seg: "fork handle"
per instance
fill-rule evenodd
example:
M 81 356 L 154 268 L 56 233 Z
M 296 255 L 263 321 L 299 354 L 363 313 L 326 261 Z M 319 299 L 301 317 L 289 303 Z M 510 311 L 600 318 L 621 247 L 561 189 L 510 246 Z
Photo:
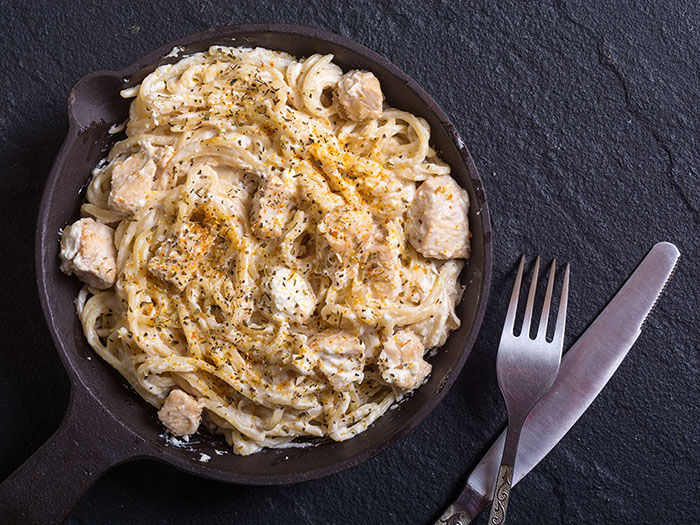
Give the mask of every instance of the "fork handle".
M 488 525 L 501 525 L 505 522 L 508 504 L 513 480 L 514 468 L 521 431 L 524 422 L 524 418 L 509 418 L 509 423 L 507 429 L 503 452 L 494 490 L 493 499 L 488 521 Z
M 513 479 L 514 467 L 513 465 L 502 464 L 499 469 L 493 501 L 488 520 L 488 525 L 500 525 L 505 522 L 510 493 Z

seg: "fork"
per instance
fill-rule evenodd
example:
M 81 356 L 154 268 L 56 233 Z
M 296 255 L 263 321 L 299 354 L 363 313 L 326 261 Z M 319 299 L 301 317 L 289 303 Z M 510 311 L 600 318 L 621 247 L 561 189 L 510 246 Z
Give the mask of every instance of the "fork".
M 505 400 L 508 417 L 508 424 L 505 443 L 498 474 L 488 524 L 497 525 L 505 522 L 519 440 L 522 427 L 531 410 L 551 386 L 558 372 L 562 353 L 567 311 L 569 276 L 569 265 L 566 266 L 556 323 L 552 342 L 547 342 L 546 335 L 555 275 L 556 259 L 552 261 L 544 302 L 535 339 L 530 338 L 532 316 L 538 278 L 540 258 L 536 259 L 521 330 L 518 336 L 513 334 L 525 259 L 523 255 L 520 262 L 499 346 L 496 367 L 499 387 Z
M 551 386 L 559 370 L 563 345 L 569 286 L 569 265 L 566 266 L 553 339 L 548 343 L 546 335 L 555 277 L 556 259 L 552 263 L 545 297 L 535 340 L 530 337 L 533 310 L 538 279 L 540 258 L 536 259 L 520 335 L 515 336 L 515 319 L 517 310 L 525 260 L 523 255 L 520 263 L 506 317 L 497 355 L 497 372 L 499 387 L 505 400 L 508 416 L 508 424 L 503 452 L 497 478 L 488 525 L 498 525 L 505 522 L 518 445 L 523 424 L 532 409 Z M 465 525 L 471 522 L 474 517 L 458 499 L 443 514 L 435 524 Z

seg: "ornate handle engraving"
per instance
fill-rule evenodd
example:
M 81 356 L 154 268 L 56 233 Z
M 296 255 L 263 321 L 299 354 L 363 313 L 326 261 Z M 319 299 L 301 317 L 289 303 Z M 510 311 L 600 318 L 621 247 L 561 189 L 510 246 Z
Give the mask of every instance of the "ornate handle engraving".
M 501 465 L 499 469 L 498 477 L 492 505 L 488 521 L 489 525 L 500 525 L 505 523 L 506 514 L 513 476 L 514 467 L 511 465 Z
M 468 525 L 473 519 L 470 513 L 461 507 L 455 504 L 451 504 L 435 524 L 436 525 Z

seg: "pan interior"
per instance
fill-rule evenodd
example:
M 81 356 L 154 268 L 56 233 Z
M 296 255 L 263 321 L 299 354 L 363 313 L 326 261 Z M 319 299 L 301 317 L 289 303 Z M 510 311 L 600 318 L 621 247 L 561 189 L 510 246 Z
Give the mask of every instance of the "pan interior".
M 485 307 L 490 274 L 491 237 L 488 213 L 480 180 L 472 161 L 453 127 L 432 100 L 423 98 L 409 78 L 383 59 L 362 47 L 338 36 L 304 28 L 225 28 L 186 38 L 165 47 L 122 72 L 97 72 L 79 81 L 71 95 L 69 110 L 72 119 L 71 130 L 47 183 L 40 219 L 38 278 L 46 315 L 75 388 L 85 388 L 125 427 L 151 445 L 160 458 L 186 470 L 227 481 L 264 484 L 294 482 L 335 472 L 359 462 L 382 450 L 421 421 L 434 407 L 457 376 L 473 344 Z M 456 311 L 463 323 L 431 360 L 433 368 L 429 381 L 395 409 L 390 410 L 362 434 L 342 443 L 326 441 L 314 446 L 265 451 L 246 457 L 234 455 L 220 436 L 196 434 L 185 447 L 166 444 L 155 410 L 130 389 L 120 375 L 95 355 L 87 343 L 76 315 L 74 301 L 80 287 L 78 280 L 60 273 L 58 262 L 59 229 L 79 218 L 78 211 L 92 169 L 119 137 L 107 133 L 111 125 L 122 121 L 128 116 L 128 105 L 119 95 L 119 90 L 138 83 L 161 63 L 177 61 L 177 57 L 161 58 L 177 45 L 182 45 L 182 55 L 202 51 L 215 44 L 252 47 L 259 46 L 285 51 L 300 57 L 316 53 L 332 53 L 342 69 L 365 69 L 377 74 L 389 104 L 425 118 L 430 124 L 432 132 L 431 142 L 444 160 L 451 165 L 453 177 L 469 192 L 471 205 L 469 213 L 472 253 L 460 277 L 466 291 Z M 212 457 L 207 464 L 199 462 L 201 453 Z M 220 455 L 216 451 L 229 451 Z

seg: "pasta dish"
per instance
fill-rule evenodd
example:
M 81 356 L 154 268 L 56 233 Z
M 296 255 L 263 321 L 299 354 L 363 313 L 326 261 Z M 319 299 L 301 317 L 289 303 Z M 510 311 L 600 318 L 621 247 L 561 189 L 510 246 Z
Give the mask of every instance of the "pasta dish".
M 118 371 L 145 401 L 159 409 L 158 417 L 171 434 L 188 437 L 202 425 L 223 435 L 236 453 L 244 455 L 324 437 L 342 442 L 365 430 L 393 404 L 425 382 L 431 370 L 426 353 L 441 346 L 460 322 L 454 311 L 463 290 L 457 279 L 469 252 L 468 195 L 450 175 L 450 168 L 430 146 L 430 127 L 424 119 L 386 105 L 378 78 L 368 71 L 342 71 L 328 54 L 299 59 L 273 50 L 217 46 L 156 69 L 137 86 L 124 90 L 121 96 L 132 99 L 125 134 L 93 172 L 79 220 L 62 230 L 61 268 L 85 282 L 75 304 L 88 342 L 98 355 Z

